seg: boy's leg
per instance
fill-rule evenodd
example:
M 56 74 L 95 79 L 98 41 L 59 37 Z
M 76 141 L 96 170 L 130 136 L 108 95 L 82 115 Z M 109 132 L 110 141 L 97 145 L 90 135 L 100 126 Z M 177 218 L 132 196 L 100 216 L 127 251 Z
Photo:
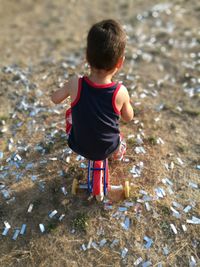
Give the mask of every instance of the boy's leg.
M 120 137 L 120 143 L 118 149 L 113 153 L 112 158 L 115 160 L 121 161 L 123 159 L 124 155 L 126 152 L 126 143 L 121 134 Z
M 66 112 L 65 116 L 66 122 L 66 131 L 68 137 L 70 132 L 71 131 L 72 125 L 72 117 L 71 108 L 69 108 Z

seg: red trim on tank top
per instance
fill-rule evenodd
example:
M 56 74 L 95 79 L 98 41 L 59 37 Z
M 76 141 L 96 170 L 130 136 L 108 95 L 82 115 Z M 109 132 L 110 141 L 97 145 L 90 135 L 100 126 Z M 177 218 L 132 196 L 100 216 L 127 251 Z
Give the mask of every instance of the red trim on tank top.
M 82 87 L 82 78 L 83 77 L 79 78 L 78 83 L 78 90 L 77 95 L 75 99 L 71 104 L 71 108 L 75 106 L 78 102 L 80 98 Z
M 111 87 L 117 84 L 114 82 L 113 82 L 106 84 L 99 84 L 95 83 L 90 80 L 89 79 L 87 76 L 85 76 L 83 77 L 86 82 L 91 86 L 95 88 L 103 88 L 101 89 Z
M 116 106 L 116 96 L 122 84 L 123 83 L 119 83 L 117 86 L 117 87 L 114 92 L 113 94 L 112 101 L 112 105 L 114 110 L 117 115 L 120 115 L 121 113 Z

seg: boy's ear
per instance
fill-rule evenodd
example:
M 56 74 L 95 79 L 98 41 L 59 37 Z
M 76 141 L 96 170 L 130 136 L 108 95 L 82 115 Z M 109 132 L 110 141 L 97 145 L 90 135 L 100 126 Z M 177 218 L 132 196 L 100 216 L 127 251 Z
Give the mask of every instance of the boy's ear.
M 117 63 L 116 67 L 119 69 L 121 68 L 124 62 L 125 58 L 124 56 L 120 58 Z

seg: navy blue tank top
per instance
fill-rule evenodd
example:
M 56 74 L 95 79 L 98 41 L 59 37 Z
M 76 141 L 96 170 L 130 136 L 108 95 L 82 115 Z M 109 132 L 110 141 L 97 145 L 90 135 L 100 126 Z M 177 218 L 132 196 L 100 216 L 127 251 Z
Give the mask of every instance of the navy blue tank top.
M 121 85 L 122 84 L 113 82 L 109 84 L 101 85 L 95 84 L 86 77 L 79 78 L 79 83 L 77 96 L 71 105 L 72 113 L 72 128 L 68 140 L 69 147 L 75 152 L 91 160 L 101 160 L 105 159 L 116 150 L 120 142 L 119 129 L 119 117 L 120 113 L 115 106 L 115 101 L 116 95 Z

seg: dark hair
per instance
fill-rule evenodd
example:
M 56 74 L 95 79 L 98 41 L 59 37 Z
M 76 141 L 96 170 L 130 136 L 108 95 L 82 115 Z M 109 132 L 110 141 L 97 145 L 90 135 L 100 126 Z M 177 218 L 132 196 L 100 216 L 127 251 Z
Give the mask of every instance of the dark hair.
M 98 69 L 109 70 L 113 69 L 116 65 L 119 59 L 123 56 L 125 48 L 126 42 L 126 34 L 123 29 L 119 23 L 113 20 L 109 19 L 110 20 L 104 20 L 93 25 L 89 31 L 87 38 L 87 48 L 86 52 L 87 60 L 91 67 Z

